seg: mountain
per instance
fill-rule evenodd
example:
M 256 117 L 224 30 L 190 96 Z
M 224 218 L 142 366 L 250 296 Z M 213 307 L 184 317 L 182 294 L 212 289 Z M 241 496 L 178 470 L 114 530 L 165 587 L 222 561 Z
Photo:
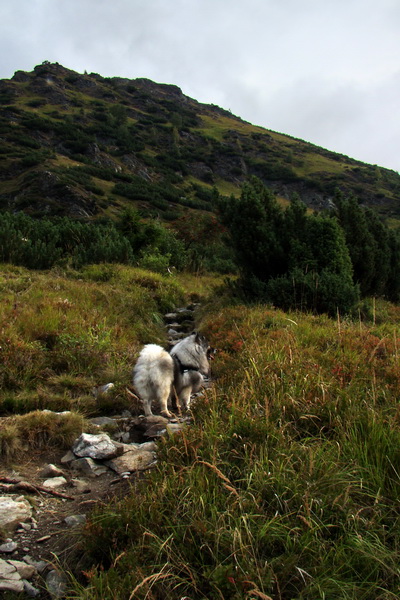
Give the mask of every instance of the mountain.
M 165 220 L 174 220 L 188 209 L 211 211 L 217 192 L 223 195 L 238 194 L 242 183 L 251 175 L 257 175 L 285 203 L 295 191 L 310 208 L 320 209 L 329 205 L 336 189 L 355 195 L 361 203 L 375 208 L 383 217 L 398 221 L 400 217 L 400 175 L 394 171 L 363 163 L 294 138 L 253 125 L 217 106 L 202 104 L 184 95 L 180 88 L 143 79 L 106 78 L 96 73 L 79 74 L 60 65 L 45 61 L 31 72 L 17 71 L 11 79 L 0 81 L 0 148 L 3 159 L 0 169 L 0 210 L 23 211 L 34 216 L 48 215 L 66 215 L 78 217 L 114 217 L 126 206 L 133 203 L 146 216 L 156 215 Z

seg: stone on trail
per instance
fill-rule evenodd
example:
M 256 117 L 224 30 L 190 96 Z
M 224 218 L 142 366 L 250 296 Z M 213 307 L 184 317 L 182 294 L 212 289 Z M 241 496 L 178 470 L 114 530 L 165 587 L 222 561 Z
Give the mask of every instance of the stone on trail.
M 119 474 L 124 474 L 122 473 L 144 470 L 150 467 L 155 461 L 154 453 L 151 451 L 139 449 L 135 447 L 122 455 L 104 463 Z
M 101 464 L 96 463 L 93 459 L 84 457 L 76 460 L 70 463 L 70 466 L 73 471 L 81 472 L 89 476 L 94 477 L 101 476 L 109 471 L 108 467 Z
M 62 476 L 57 476 L 59 477 L 53 477 L 44 481 L 43 483 L 43 487 L 47 488 L 50 490 L 55 490 L 64 486 L 68 483 L 67 482 L 66 478 Z
M 80 437 L 75 441 L 72 447 L 74 454 L 80 457 L 88 457 L 97 460 L 108 460 L 120 455 L 120 450 L 116 444 L 111 439 L 109 435 L 104 433 L 96 435 L 92 434 L 82 433 Z
M 22 496 L 0 496 L 0 530 L 11 531 L 15 530 L 20 523 L 29 520 L 32 515 L 32 508 L 29 502 Z
M 42 469 L 40 473 L 40 477 L 47 479 L 47 478 L 64 476 L 64 472 L 55 465 L 51 463 L 49 463 Z

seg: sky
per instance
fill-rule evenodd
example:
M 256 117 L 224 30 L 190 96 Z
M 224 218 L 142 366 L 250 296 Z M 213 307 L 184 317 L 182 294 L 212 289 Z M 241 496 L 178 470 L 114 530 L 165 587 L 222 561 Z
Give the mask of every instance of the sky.
M 251 123 L 305 140 L 364 162 L 400 171 L 400 0 L 0 0 L 0 79 L 9 79 L 18 70 L 30 71 L 45 60 L 56 62 L 79 73 L 94 72 L 106 77 L 147 78 L 157 82 L 178 85 L 185 94 L 201 102 L 216 104 Z

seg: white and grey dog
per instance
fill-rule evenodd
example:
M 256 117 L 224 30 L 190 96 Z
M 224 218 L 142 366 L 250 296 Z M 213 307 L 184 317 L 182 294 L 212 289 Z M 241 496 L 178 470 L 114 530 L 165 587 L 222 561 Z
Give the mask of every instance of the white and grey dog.
M 169 353 L 160 346 L 155 344 L 147 344 L 142 350 L 133 371 L 133 386 L 143 402 L 145 416 L 153 415 L 151 405 L 153 400 L 158 402 L 162 416 L 171 417 L 168 407 L 168 401 L 171 397 L 173 408 L 177 408 L 177 397 L 183 409 L 189 408 L 191 394 L 200 390 L 205 377 L 209 374 L 210 368 L 209 364 L 210 348 L 205 338 L 196 332 L 194 332 L 177 343 Z

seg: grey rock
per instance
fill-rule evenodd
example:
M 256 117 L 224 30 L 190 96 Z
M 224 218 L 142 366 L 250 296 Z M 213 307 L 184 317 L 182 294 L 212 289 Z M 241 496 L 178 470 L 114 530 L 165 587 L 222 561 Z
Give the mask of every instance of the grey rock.
M 20 575 L 15 567 L 7 561 L 0 559 L 0 591 L 5 591 L 22 592 L 24 589 L 23 583 Z
M 20 593 L 24 591 L 24 585 L 22 580 L 17 573 L 17 578 L 13 579 L 14 578 L 8 579 L 0 579 L 0 591 L 9 591 L 13 592 Z
M 11 553 L 15 551 L 18 547 L 17 543 L 11 540 L 7 540 L 6 542 L 0 545 L 0 553 Z
M 24 591 L 28 597 L 34 598 L 39 596 L 40 595 L 40 591 L 27 581 L 23 580 Z
M 164 315 L 164 320 L 167 322 L 171 323 L 177 320 L 177 313 L 168 313 Z
M 53 598 L 62 598 L 66 592 L 67 584 L 65 576 L 55 570 L 51 570 L 48 574 L 46 578 L 46 586 L 49 593 Z
M 65 518 L 64 520 L 66 524 L 70 527 L 75 527 L 84 524 L 86 521 L 86 515 L 82 514 L 77 514 L 79 515 L 71 515 Z
M 70 464 L 71 469 L 75 471 L 81 472 L 89 476 L 94 477 L 100 476 L 104 474 L 108 471 L 107 467 L 101 464 L 96 463 L 93 459 L 89 458 L 81 458 L 74 461 Z
M 27 564 L 32 566 L 39 573 L 43 573 L 46 568 L 48 567 L 48 563 L 45 561 L 37 561 L 34 559 L 29 555 L 24 555 L 23 557 L 23 561 Z
M 76 460 L 76 457 L 74 453 L 70 450 L 61 458 L 60 462 L 63 464 L 68 465 L 75 460 Z
M 24 522 L 30 519 L 32 514 L 32 508 L 29 502 L 22 496 L 0 496 L 0 529 L 7 531 L 13 531 L 22 522 Z
M 162 437 L 167 431 L 166 426 L 161 424 L 159 425 L 156 424 L 151 426 L 147 429 L 146 430 L 144 434 L 144 437 L 153 439 L 154 438 Z
M 109 435 L 104 433 L 96 435 L 84 433 L 82 433 L 80 437 L 75 441 L 72 447 L 74 454 L 80 457 L 87 457 L 98 460 L 109 460 L 119 455 L 119 449 L 111 439 Z

